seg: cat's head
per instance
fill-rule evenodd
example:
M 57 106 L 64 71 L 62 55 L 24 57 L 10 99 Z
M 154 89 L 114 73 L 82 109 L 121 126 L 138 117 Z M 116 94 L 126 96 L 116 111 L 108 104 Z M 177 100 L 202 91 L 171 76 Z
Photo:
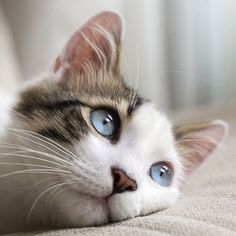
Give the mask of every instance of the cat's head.
M 36 161 L 48 167 L 45 171 L 45 175 L 39 173 L 36 179 L 54 178 L 50 185 L 37 184 L 38 192 L 42 193 L 48 189 L 37 201 L 34 206 L 35 213 L 42 206 L 48 206 L 47 219 L 62 226 L 80 226 L 101 224 L 110 221 L 116 221 L 146 214 L 163 209 L 173 204 L 179 195 L 179 188 L 185 175 L 191 172 L 209 155 L 222 139 L 225 133 L 226 125 L 222 122 L 212 122 L 199 125 L 173 128 L 171 123 L 164 114 L 157 110 L 154 104 L 143 98 L 125 84 L 119 67 L 121 54 L 120 50 L 123 34 L 123 22 L 118 14 L 110 12 L 103 12 L 90 20 L 78 31 L 71 38 L 53 65 L 53 71 L 39 80 L 32 82 L 22 91 L 16 109 L 19 121 L 20 135 L 21 142 L 37 152 L 37 157 Z M 48 194 L 56 195 L 51 203 L 54 207 L 51 210 L 47 198 Z

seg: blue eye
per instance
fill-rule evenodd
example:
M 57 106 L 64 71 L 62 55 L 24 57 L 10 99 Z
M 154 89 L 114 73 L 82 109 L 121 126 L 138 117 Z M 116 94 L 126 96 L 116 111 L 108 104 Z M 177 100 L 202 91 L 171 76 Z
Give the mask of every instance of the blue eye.
M 169 186 L 171 185 L 173 176 L 173 172 L 169 164 L 164 162 L 158 162 L 160 163 L 153 164 L 150 169 L 150 171 L 149 173 L 152 179 L 157 183 L 162 186 Z
M 91 122 L 94 127 L 98 133 L 105 137 L 110 138 L 112 138 L 117 132 L 120 126 L 120 120 L 118 115 L 117 112 L 110 110 L 109 110 L 98 109 L 91 112 Z

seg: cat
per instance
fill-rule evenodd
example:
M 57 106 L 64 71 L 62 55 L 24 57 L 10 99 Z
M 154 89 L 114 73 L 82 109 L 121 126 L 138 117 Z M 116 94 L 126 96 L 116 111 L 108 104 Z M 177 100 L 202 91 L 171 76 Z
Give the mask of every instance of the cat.
M 124 82 L 120 68 L 121 48 L 124 32 L 124 22 L 119 14 L 107 11 L 94 16 L 72 35 L 65 47 L 55 61 L 50 72 L 25 84 L 20 90 L 11 109 L 9 121 L 0 143 L 0 233 L 52 228 L 94 226 L 123 220 L 165 209 L 175 203 L 180 193 L 180 187 L 190 173 L 197 168 L 221 142 L 227 131 L 227 123 L 219 120 L 198 124 L 175 127 L 165 115 L 157 110 L 154 104 L 141 96 Z

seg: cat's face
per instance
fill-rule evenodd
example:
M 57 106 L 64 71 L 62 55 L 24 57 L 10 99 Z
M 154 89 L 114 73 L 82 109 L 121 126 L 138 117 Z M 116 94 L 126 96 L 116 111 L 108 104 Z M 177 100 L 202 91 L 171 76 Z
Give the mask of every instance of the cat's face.
M 202 131 L 204 135 L 215 138 L 217 142 L 223 137 L 225 128 L 224 124 L 218 122 L 185 129 L 179 128 L 174 131 L 170 122 L 165 115 L 158 111 L 152 103 L 144 99 L 126 85 L 121 75 L 119 68 L 120 47 L 122 34 L 122 22 L 119 16 L 114 13 L 105 12 L 94 17 L 77 32 L 72 37 L 54 65 L 52 73 L 29 85 L 21 93 L 19 102 L 15 109 L 20 115 L 19 127 L 37 136 L 37 142 L 32 144 L 29 139 L 27 145 L 36 150 L 49 153 L 56 157 L 50 159 L 49 155 L 39 157 L 56 162 L 47 164 L 63 172 L 58 171 L 57 182 L 58 190 L 52 204 L 53 210 L 48 209 L 47 217 L 51 223 L 61 226 L 84 226 L 101 224 L 111 221 L 117 221 L 153 212 L 170 206 L 177 198 L 179 194 L 179 189 L 186 167 L 189 171 L 207 157 L 216 145 L 201 138 L 197 145 L 187 139 L 181 147 L 190 147 L 193 160 L 185 163 L 185 158 L 190 155 L 181 155 L 181 151 L 176 142 L 176 138 L 181 139 L 186 135 L 196 141 Z M 43 177 L 33 177 L 37 180 L 50 177 L 48 173 Z M 40 193 L 45 189 L 41 185 L 37 185 Z M 35 211 L 39 208 L 43 198 L 37 202 L 38 206 Z M 45 200 L 43 205 L 49 204 Z M 199 145 L 202 149 L 199 153 Z
M 58 142 L 73 153 L 73 156 L 65 154 L 65 160 L 71 162 L 62 169 L 69 171 L 70 175 L 60 177 L 64 183 L 73 179 L 77 181 L 69 186 L 67 190 L 56 197 L 55 201 L 56 207 L 66 214 L 75 225 L 91 225 L 104 223 L 110 220 L 115 221 L 149 213 L 167 207 L 174 202 L 179 194 L 178 186 L 182 175 L 183 168 L 176 150 L 171 125 L 165 116 L 158 111 L 153 104 L 143 99 L 126 86 L 121 79 L 110 75 L 105 83 L 104 77 L 98 78 L 104 81 L 85 92 L 81 87 L 69 88 L 62 87 L 53 81 L 51 77 L 38 83 L 24 91 L 17 109 L 20 113 L 27 117 L 24 129 L 30 130 L 39 134 L 48 139 Z M 154 176 L 166 167 L 170 173 L 158 178 Z M 35 148 L 42 149 L 39 145 Z M 44 153 L 49 151 L 43 149 Z

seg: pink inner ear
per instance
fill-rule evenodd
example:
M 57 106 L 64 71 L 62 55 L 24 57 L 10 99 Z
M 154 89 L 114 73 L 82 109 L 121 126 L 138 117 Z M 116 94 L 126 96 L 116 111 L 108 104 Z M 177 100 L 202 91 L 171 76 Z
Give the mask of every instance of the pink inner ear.
M 209 124 L 209 126 L 202 130 L 193 132 L 188 134 L 184 139 L 184 146 L 188 153 L 187 157 L 185 159 L 186 173 L 190 173 L 198 167 L 201 163 L 207 159 L 209 155 L 220 143 L 224 137 L 227 131 L 228 127 L 226 123 L 222 121 L 213 121 L 213 122 Z
M 121 45 L 123 25 L 123 21 L 119 15 L 113 12 L 104 12 L 95 16 L 82 26 L 82 28 L 73 35 L 68 42 L 60 56 L 57 58 L 55 63 L 53 67 L 54 72 L 58 72 L 58 70 L 62 70 L 61 79 L 68 79 L 65 75 L 69 72 L 84 73 L 89 72 L 85 70 L 86 65 L 88 69 L 98 69 L 102 66 L 108 67 L 112 69 L 116 69 L 118 63 L 119 57 L 119 49 Z

